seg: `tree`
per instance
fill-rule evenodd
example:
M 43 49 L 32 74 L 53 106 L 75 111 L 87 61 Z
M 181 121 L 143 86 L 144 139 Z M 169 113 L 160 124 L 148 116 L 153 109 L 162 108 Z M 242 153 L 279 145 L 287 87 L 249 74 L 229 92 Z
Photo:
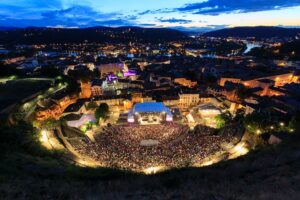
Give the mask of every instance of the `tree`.
M 96 77 L 97 78 L 101 77 L 100 76 L 100 74 L 98 70 L 96 68 L 94 71 L 90 71 L 90 70 L 86 68 L 87 69 L 79 70 L 70 70 L 68 73 L 68 75 L 76 80 L 79 80 L 83 82 L 88 82 L 92 80 L 92 79 Z
M 93 102 L 88 103 L 87 108 L 88 110 L 92 110 L 97 108 L 98 106 L 96 102 L 92 101 Z
M 62 78 L 61 82 L 63 82 L 67 83 L 67 90 L 70 95 L 78 95 L 80 91 L 80 84 L 76 81 L 77 80 L 67 76 L 62 76 Z
M 121 78 L 123 77 L 123 73 L 122 72 L 118 72 L 117 75 L 120 79 Z
M 248 132 L 253 133 L 263 133 L 265 132 L 267 127 L 268 127 L 267 118 L 266 114 L 260 113 L 253 113 L 251 114 L 246 116 L 243 121 L 244 121 L 244 126 Z
M 292 129 L 292 132 L 299 134 L 300 132 L 300 112 L 299 112 L 295 114 L 291 119 L 288 126 L 291 132 Z
M 235 114 L 234 119 L 236 122 L 241 122 L 243 120 L 245 112 L 243 109 L 238 109 Z
M 15 152 L 19 152 L 23 153 L 26 152 L 31 154 L 32 155 L 41 155 L 45 152 L 39 141 L 39 131 L 36 129 L 31 125 L 24 122 L 21 122 L 16 125 L 12 126 L 0 126 L 0 143 L 1 153 L 2 155 L 6 154 L 10 154 Z
M 243 86 L 242 86 L 238 88 L 236 93 L 237 95 L 240 100 L 243 100 L 247 98 L 251 95 L 251 93 L 249 89 Z
M 100 78 L 101 76 L 101 74 L 99 70 L 97 69 L 99 68 L 95 68 L 92 72 L 93 79 L 94 78 Z
M 41 69 L 40 73 L 42 76 L 49 77 L 56 77 L 60 75 L 60 73 L 59 69 L 52 65 L 48 65 L 50 66 L 45 66 L 41 67 Z
M 207 74 L 209 75 L 205 76 L 204 80 L 206 81 L 204 82 L 211 83 L 216 83 L 218 79 L 217 78 L 217 77 L 211 74 Z
M 109 111 L 109 106 L 105 103 L 101 103 L 99 107 L 96 109 L 95 113 L 95 117 L 99 123 L 100 118 L 101 119 L 106 119 L 108 117 Z
M 59 121 L 54 119 L 55 118 L 50 118 L 48 119 L 47 119 L 40 123 L 40 128 L 48 130 L 51 130 L 60 125 L 60 122 Z
M 219 129 L 223 128 L 226 124 L 227 123 L 231 120 L 231 114 L 228 112 L 224 113 L 223 113 L 215 117 L 216 123 L 216 127 Z
M 14 76 L 18 75 L 16 76 L 22 76 L 25 74 L 22 71 L 17 69 L 17 65 L 8 65 L 1 61 L 0 62 L 0 77 Z

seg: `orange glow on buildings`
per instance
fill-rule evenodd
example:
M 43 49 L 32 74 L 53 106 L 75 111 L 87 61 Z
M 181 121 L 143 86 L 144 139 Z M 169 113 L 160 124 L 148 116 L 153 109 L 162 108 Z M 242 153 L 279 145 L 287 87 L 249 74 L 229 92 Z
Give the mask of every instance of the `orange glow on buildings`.
M 196 86 L 197 84 L 197 82 L 196 81 L 192 81 L 188 79 L 184 78 L 176 78 L 175 77 L 174 82 L 179 84 L 183 86 L 191 88 Z

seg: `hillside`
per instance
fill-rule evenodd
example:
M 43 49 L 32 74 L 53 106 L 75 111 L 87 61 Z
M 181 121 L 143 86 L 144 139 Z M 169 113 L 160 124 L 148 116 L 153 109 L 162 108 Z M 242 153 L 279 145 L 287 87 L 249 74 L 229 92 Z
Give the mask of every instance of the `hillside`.
M 4 43 L 7 44 L 11 43 L 16 44 L 36 44 L 59 43 L 74 43 L 91 42 L 104 43 L 108 42 L 112 43 L 114 42 L 118 43 L 133 42 L 160 42 L 177 40 L 186 39 L 187 37 L 184 33 L 172 29 L 154 28 L 125 27 L 114 28 L 106 27 L 94 27 L 82 29 L 72 29 L 50 28 L 41 28 L 31 27 L 31 28 L 8 30 L 0 31 L 0 43 Z
M 297 61 L 300 60 L 300 40 L 294 40 L 296 41 L 287 42 L 282 44 L 281 46 L 277 47 L 268 48 L 268 47 L 255 48 L 251 50 L 248 54 L 248 55 L 253 56 L 257 57 L 255 58 L 266 59 L 271 59 L 269 58 L 276 59 L 285 59 Z
M 19 29 L 15 27 L 1 26 L 0 26 L 0 31 L 12 30 L 17 29 Z
M 267 151 L 253 153 L 243 158 L 212 166 L 199 169 L 194 168 L 170 171 L 160 174 L 149 176 L 133 174 L 105 169 L 71 169 L 67 166 L 59 165 L 55 162 L 48 159 L 40 159 L 28 157 L 22 157 L 18 155 L 5 162 L 1 162 L 1 172 L 0 199 L 7 199 L 95 199 L 99 198 L 104 199 L 211 199 L 256 199 L 268 199 L 277 200 L 284 199 L 295 200 L 299 198 L 300 168 L 300 148 L 294 146 L 287 150 L 282 148 L 265 150 Z
M 230 37 L 237 37 L 244 38 L 249 37 L 262 38 L 283 37 L 293 37 L 300 33 L 300 28 L 290 28 L 272 27 L 268 27 L 260 26 L 258 27 L 242 27 L 228 28 L 210 32 L 204 34 L 204 36 L 211 37 L 225 37 L 223 38 Z
M 252 200 L 267 199 L 277 200 L 286 199 L 293 200 L 299 199 L 300 192 L 299 188 L 300 182 L 300 156 L 299 137 L 278 146 L 267 147 L 263 150 L 251 152 L 243 157 L 203 168 L 189 168 L 171 171 L 149 176 L 110 169 L 76 167 L 63 161 L 59 152 L 51 152 L 42 150 L 37 144 L 38 139 L 28 124 L 8 129 L 4 126 L 0 138 L 0 145 L 2 150 L 0 166 L 0 199 L 140 199 L 207 199 L 216 200 L 233 199 Z M 36 141 L 28 140 L 35 137 Z M 21 135 L 19 130 L 23 130 Z

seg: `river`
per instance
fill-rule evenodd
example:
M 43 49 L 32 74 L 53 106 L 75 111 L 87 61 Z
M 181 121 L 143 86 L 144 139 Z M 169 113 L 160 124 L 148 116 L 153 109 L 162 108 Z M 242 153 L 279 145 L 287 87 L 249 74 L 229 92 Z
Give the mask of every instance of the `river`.
M 247 48 L 244 52 L 244 54 L 245 54 L 249 52 L 254 48 L 259 47 L 263 46 L 262 45 L 258 43 L 254 43 L 248 42 L 246 44 Z

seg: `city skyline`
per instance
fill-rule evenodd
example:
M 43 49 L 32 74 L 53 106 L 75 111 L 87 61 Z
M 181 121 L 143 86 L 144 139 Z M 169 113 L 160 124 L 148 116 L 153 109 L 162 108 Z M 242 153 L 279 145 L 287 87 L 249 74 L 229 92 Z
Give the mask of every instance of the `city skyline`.
M 186 0 L 182 1 L 160 0 L 147 1 L 129 0 L 123 1 L 119 0 L 103 2 L 104 1 L 84 0 L 79 1 L 67 0 L 39 1 L 35 0 L 18 0 L 14 1 L 4 0 L 0 2 L 0 26 L 19 27 L 37 26 L 38 27 L 66 27 L 81 28 L 95 26 L 130 26 L 153 27 L 165 27 L 204 30 L 213 30 L 227 27 L 246 26 L 275 26 L 296 27 L 300 26 L 300 0 L 287 1 L 281 0 L 272 0 L 268 1 L 260 0 L 252 0 L 248 1 L 244 0 L 238 1 L 210 0 Z

